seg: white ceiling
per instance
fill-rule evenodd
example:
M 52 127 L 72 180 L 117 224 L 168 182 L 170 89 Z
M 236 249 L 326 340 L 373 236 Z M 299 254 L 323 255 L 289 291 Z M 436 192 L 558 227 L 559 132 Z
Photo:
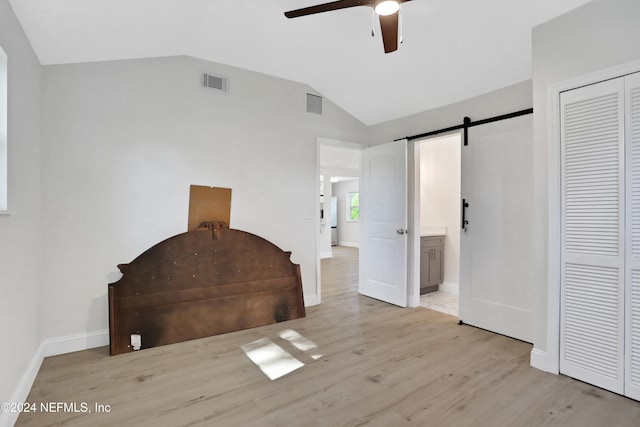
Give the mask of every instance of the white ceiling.
M 583 4 L 590 0 L 415 0 L 403 4 L 401 11 L 404 41 L 396 52 L 384 54 L 377 21 L 375 37 L 371 37 L 371 8 L 359 7 L 293 19 L 284 18 L 284 11 L 326 2 L 328 0 L 9 0 L 42 65 L 160 56 L 188 55 L 264 73 L 308 84 L 367 125 L 378 123 L 459 101 L 531 78 L 531 28 Z

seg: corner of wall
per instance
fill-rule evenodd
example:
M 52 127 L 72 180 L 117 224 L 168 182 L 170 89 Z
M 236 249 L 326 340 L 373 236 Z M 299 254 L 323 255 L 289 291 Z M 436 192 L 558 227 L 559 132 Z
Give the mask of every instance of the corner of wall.
M 31 389 L 45 357 L 53 356 L 109 345 L 109 330 L 94 331 L 96 332 L 82 333 L 69 336 L 49 339 L 42 341 L 33 356 L 27 368 L 21 377 L 11 397 L 8 401 L 13 403 L 26 402 Z M 20 411 L 8 412 L 2 411 L 0 414 L 0 427 L 9 427 L 14 425 L 18 418 Z
M 439 286 L 439 290 L 455 295 L 459 295 L 459 284 L 455 283 L 445 282 L 440 285 Z
M 304 303 L 305 307 L 311 307 L 309 306 L 319 305 L 319 301 L 318 296 L 317 294 L 313 294 L 311 295 L 305 295 L 304 298 Z
M 359 248 L 359 243 L 357 242 L 351 242 L 339 240 L 338 242 L 338 246 L 343 246 L 348 247 Z
M 31 360 L 25 372 L 24 372 L 8 402 L 12 402 L 16 403 L 21 402 L 26 402 L 28 396 L 44 359 L 44 344 L 41 344 L 36 351 Z M 19 411 L 13 412 L 0 411 L 0 427 L 10 427 L 14 425 L 17 420 L 20 413 Z
M 100 347 L 109 345 L 109 329 L 85 333 L 82 333 L 61 337 L 44 340 L 41 345 L 42 352 L 44 357 L 54 356 L 58 355 Z
M 530 366 L 537 369 L 547 372 L 551 373 L 558 374 L 557 370 L 550 367 L 550 365 L 547 352 L 541 350 L 536 348 L 533 348 L 530 354 Z

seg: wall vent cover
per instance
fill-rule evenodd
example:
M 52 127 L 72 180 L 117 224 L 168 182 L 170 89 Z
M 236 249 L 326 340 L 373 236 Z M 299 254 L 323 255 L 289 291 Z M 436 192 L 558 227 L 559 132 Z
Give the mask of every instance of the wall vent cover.
M 307 93 L 307 112 L 322 115 L 322 104 L 323 98 L 320 96 Z
M 214 89 L 226 92 L 227 90 L 227 79 L 222 77 L 215 76 L 207 74 L 203 74 L 202 83 L 202 87 Z

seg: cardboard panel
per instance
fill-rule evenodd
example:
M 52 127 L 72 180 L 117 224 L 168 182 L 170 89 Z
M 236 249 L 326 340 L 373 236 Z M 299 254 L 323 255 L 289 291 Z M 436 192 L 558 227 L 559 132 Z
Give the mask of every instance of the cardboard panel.
M 188 226 L 188 231 L 196 230 L 201 223 L 207 221 L 223 221 L 230 227 L 231 194 L 232 190 L 228 188 L 223 188 L 193 185 L 190 186 L 190 196 Z

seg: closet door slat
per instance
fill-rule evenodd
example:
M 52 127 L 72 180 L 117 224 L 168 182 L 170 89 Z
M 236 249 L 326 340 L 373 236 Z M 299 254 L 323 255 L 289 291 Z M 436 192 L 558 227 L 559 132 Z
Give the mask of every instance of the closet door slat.
M 560 369 L 562 373 L 615 392 L 623 393 L 624 385 L 624 198 L 624 83 L 622 78 L 565 92 L 561 96 L 562 206 L 561 335 Z

